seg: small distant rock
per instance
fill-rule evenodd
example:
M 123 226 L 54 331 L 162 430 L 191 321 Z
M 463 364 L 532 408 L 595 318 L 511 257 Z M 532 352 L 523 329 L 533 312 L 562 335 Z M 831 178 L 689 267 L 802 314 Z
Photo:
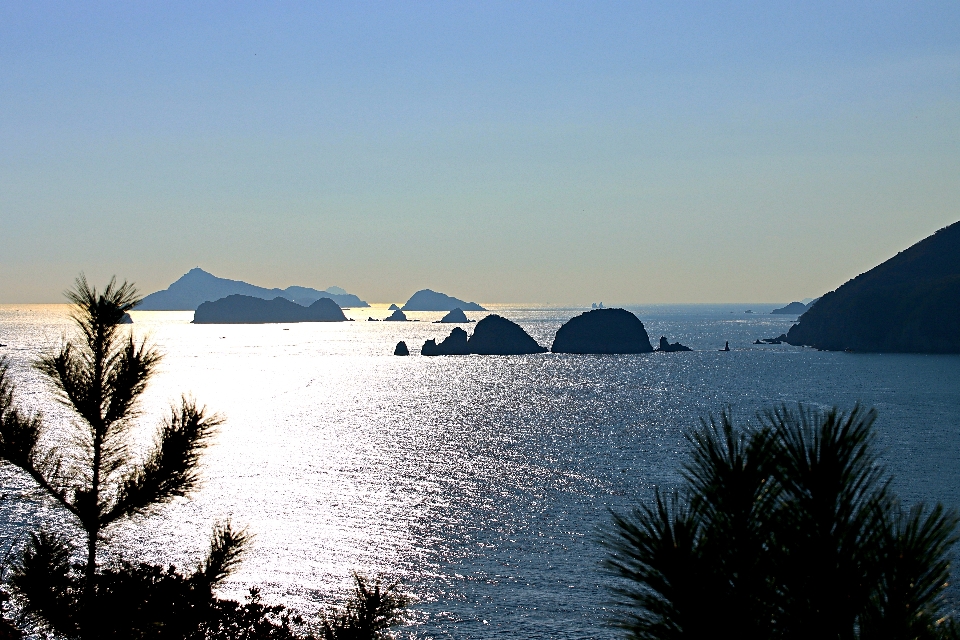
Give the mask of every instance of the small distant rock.
M 617 354 L 648 353 L 654 351 L 642 322 L 635 315 L 623 309 L 595 309 L 572 318 L 558 330 L 551 349 L 555 353 L 588 354 Z
M 390 316 L 384 319 L 384 321 L 409 321 L 405 315 L 400 309 L 396 309 Z
M 451 355 L 465 355 L 469 353 L 467 332 L 458 327 L 452 330 L 449 336 L 438 344 L 434 339 L 427 340 L 421 350 L 421 355 L 428 356 Z
M 409 350 L 404 340 L 397 343 L 394 353 L 395 356 L 409 356 Z
M 391 304 L 388 308 L 388 310 L 393 311 L 397 310 L 400 308 L 395 304 Z
M 368 317 L 368 320 L 366 321 L 380 321 L 372 317 Z
M 462 309 L 458 308 L 455 308 L 444 316 L 441 320 L 437 321 L 439 323 L 467 323 L 471 322 L 466 316 Z
M 677 342 L 670 344 L 665 336 L 661 336 L 659 340 L 659 345 L 656 351 L 661 352 L 687 352 L 692 351 L 692 349 Z

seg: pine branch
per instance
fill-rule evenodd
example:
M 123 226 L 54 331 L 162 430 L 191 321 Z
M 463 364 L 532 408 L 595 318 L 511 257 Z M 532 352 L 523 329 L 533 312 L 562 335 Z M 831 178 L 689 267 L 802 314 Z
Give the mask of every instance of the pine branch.
M 251 539 L 250 535 L 243 530 L 238 531 L 233 529 L 229 520 L 217 524 L 214 528 L 207 557 L 194 575 L 196 579 L 200 580 L 211 589 L 229 576 L 239 563 Z
M 4 356 L 0 360 L 0 458 L 27 472 L 42 490 L 73 513 L 77 514 L 76 506 L 68 499 L 66 490 L 57 486 L 56 478 L 60 476 L 61 460 L 54 449 L 42 454 L 39 443 L 44 429 L 42 415 L 38 414 L 26 415 L 13 405 L 14 386 L 9 377 L 9 361 Z
M 118 357 L 111 362 L 106 375 L 105 384 L 105 394 L 109 400 L 103 418 L 108 425 L 131 416 L 135 404 L 145 389 L 148 381 L 161 357 L 157 350 L 146 346 L 145 341 L 137 345 L 131 336 L 126 342 Z
M 187 495 L 195 486 L 198 480 L 197 469 L 200 454 L 216 426 L 223 422 L 218 415 L 206 416 L 203 408 L 198 409 L 192 400 L 183 397 L 181 408 L 173 410 L 171 418 L 162 425 L 157 444 L 141 465 L 131 471 L 123 477 L 117 490 L 117 498 L 113 508 L 101 516 L 101 524 L 105 526 L 120 517 L 146 511 L 149 507 L 166 502 L 173 498 Z

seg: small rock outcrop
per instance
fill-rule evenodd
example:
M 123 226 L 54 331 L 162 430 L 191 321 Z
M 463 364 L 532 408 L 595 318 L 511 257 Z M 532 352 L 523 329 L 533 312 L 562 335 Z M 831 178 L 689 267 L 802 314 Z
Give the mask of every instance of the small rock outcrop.
M 270 301 L 250 296 L 234 294 L 213 302 L 204 302 L 195 310 L 193 324 L 251 324 L 274 323 L 325 322 L 342 322 L 347 320 L 339 306 L 330 298 L 320 298 L 307 308 L 279 296 Z
M 120 321 L 120 324 L 133 324 L 133 320 L 129 313 L 124 313 Z
M 487 316 L 478 322 L 468 344 L 469 353 L 481 355 L 519 355 L 540 353 L 547 352 L 546 348 L 542 347 L 517 324 L 496 314 Z
M 632 313 L 623 309 L 596 309 L 572 318 L 559 328 L 550 351 L 557 353 L 586 354 L 619 354 L 648 353 L 653 351 L 648 335 L 641 321 Z
M 401 310 L 397 309 L 388 317 L 383 320 L 386 321 L 409 321 L 405 315 Z
M 397 310 L 400 308 L 395 304 L 391 304 L 388 308 L 388 310 L 393 311 Z
M 409 356 L 409 350 L 404 340 L 397 343 L 394 353 L 395 356 Z
M 458 327 L 452 330 L 450 335 L 438 344 L 434 339 L 427 340 L 421 350 L 421 355 L 427 356 L 450 355 L 465 355 L 469 353 L 468 346 L 468 339 L 466 331 Z
M 466 316 L 462 309 L 456 308 L 447 313 L 442 319 L 435 322 L 440 323 L 467 323 L 471 322 Z
M 692 351 L 692 349 L 677 342 L 675 343 L 670 343 L 665 336 L 661 336 L 659 340 L 659 345 L 656 351 L 661 352 L 687 352 Z

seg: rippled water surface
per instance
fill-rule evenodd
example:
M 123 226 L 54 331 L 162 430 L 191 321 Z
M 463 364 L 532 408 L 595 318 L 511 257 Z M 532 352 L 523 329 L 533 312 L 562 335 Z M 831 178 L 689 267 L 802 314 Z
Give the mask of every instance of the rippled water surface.
M 403 338 L 415 353 L 426 338 L 443 338 L 451 327 L 430 322 L 443 314 L 413 313 L 420 323 L 364 322 L 367 316 L 386 317 L 386 308 L 352 310 L 357 322 L 278 325 L 191 325 L 192 312 L 134 312 L 134 330 L 152 340 L 167 356 L 143 406 L 139 442 L 144 445 L 171 402 L 187 392 L 227 419 L 203 458 L 203 487 L 194 495 L 114 531 L 109 547 L 143 560 L 189 566 L 198 562 L 213 520 L 227 516 L 256 535 L 251 551 L 225 590 L 239 598 L 249 585 L 260 585 L 267 600 L 287 603 L 308 614 L 345 596 L 354 572 L 400 580 L 416 599 L 408 632 L 419 638 L 610 638 L 608 577 L 602 572 L 599 538 L 613 510 L 622 511 L 650 497 L 653 485 L 671 485 L 686 446 L 681 433 L 703 417 L 729 406 L 745 420 L 774 401 L 850 405 L 858 401 L 878 408 L 881 445 L 900 494 L 909 500 L 936 499 L 960 507 L 960 357 L 826 353 L 786 346 L 754 346 L 753 339 L 782 334 L 795 318 L 743 313 L 744 306 L 635 307 L 655 343 L 660 334 L 695 348 L 692 353 L 619 356 L 393 357 L 393 347 Z M 39 353 L 71 331 L 65 305 L 0 307 L 0 352 L 12 358 L 22 404 L 44 412 L 53 426 L 70 419 L 29 366 Z M 0 520 L 5 544 L 15 544 L 25 527 L 38 520 L 71 526 L 34 495 L 26 502 L 16 497 L 29 484 L 4 467 Z M 547 347 L 560 324 L 582 309 L 503 307 L 494 310 L 519 323 Z M 732 352 L 718 352 L 729 340 Z

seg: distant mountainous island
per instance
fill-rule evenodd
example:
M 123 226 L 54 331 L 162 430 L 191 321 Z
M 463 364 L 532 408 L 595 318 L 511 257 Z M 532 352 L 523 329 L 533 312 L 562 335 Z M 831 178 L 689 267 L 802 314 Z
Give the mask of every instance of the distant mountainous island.
M 960 221 L 940 230 L 869 271 L 856 277 L 819 299 L 788 332 L 785 341 L 793 345 L 806 345 L 825 350 L 845 350 L 871 352 L 960 353 Z
M 342 322 L 347 320 L 339 306 L 329 298 L 321 298 L 315 301 L 307 308 L 281 297 L 268 300 L 257 297 L 235 294 L 217 300 L 204 302 L 195 310 L 193 323 L 198 324 L 252 324 L 275 323 L 324 322 Z
M 806 304 L 798 301 L 792 302 L 781 308 L 775 309 L 770 314 L 797 315 L 801 315 L 811 308 L 818 299 L 815 299 Z
M 437 292 L 428 289 L 424 289 L 416 292 L 401 308 L 404 311 L 451 311 L 459 307 L 462 311 L 485 311 L 487 310 L 475 302 L 468 302 Z
M 309 305 L 321 298 L 329 298 L 341 308 L 358 307 L 369 307 L 368 303 L 338 287 L 332 287 L 325 291 L 299 286 L 291 286 L 284 289 L 268 289 L 240 281 L 219 278 L 197 267 L 191 270 L 166 289 L 146 296 L 136 310 L 195 310 L 204 302 L 219 300 L 231 295 L 240 295 L 269 300 L 280 297 L 301 305 Z

